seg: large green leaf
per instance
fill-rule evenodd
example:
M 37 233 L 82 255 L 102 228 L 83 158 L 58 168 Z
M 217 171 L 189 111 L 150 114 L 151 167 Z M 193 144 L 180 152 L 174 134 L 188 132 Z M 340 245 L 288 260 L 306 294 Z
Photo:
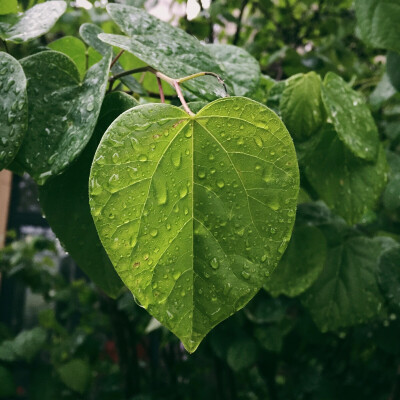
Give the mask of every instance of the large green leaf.
M 382 255 L 379 262 L 378 275 L 378 280 L 384 296 L 390 306 L 399 311 L 400 309 L 400 247 L 398 245 L 394 247 L 385 251 Z
M 136 107 L 122 114 L 108 129 L 97 150 L 90 177 L 90 199 L 92 214 L 101 240 L 121 279 L 145 308 L 156 318 L 178 336 L 189 351 L 194 351 L 205 335 L 218 323 L 243 307 L 255 294 L 275 267 L 284 251 L 292 231 L 299 185 L 299 177 L 295 151 L 290 136 L 279 118 L 265 106 L 245 98 L 234 97 L 218 100 L 205 107 L 193 118 L 177 107 L 163 104 L 150 104 Z
M 311 226 L 306 226 L 295 229 L 290 242 L 288 248 L 277 267 L 263 287 L 274 296 L 284 294 L 290 297 L 294 297 L 300 294 L 309 288 L 314 282 L 322 271 L 326 255 L 326 241 L 321 231 L 315 227 Z
M 79 72 L 81 80 L 83 79 L 86 71 L 86 47 L 84 43 L 79 39 L 75 37 L 71 36 L 65 36 L 51 43 L 47 46 L 51 49 L 65 54 L 70 57 L 75 64 Z
M 349 149 L 358 157 L 371 161 L 376 160 L 379 148 L 379 138 L 377 128 L 370 112 L 361 95 L 356 92 L 339 76 L 330 71 L 325 77 L 322 89 L 322 99 L 325 105 L 327 113 L 333 124 L 340 138 Z
M 103 134 L 112 121 L 123 112 L 137 104 L 133 98 L 121 92 L 115 92 L 105 97 L 94 133 L 87 146 L 74 164 L 64 173 L 50 180 L 46 184 L 39 188 L 39 195 L 41 206 L 52 229 L 74 259 L 86 274 L 111 297 L 115 297 L 120 291 L 122 284 L 101 244 L 90 213 L 88 193 L 88 185 L 90 169 L 95 152 Z
M 48 32 L 65 11 L 67 6 L 66 1 L 48 1 L 44 3 L 38 4 L 29 9 L 25 12 L 21 14 L 11 14 L 3 16 L 0 15 L 0 38 L 8 41 L 17 42 L 24 42 L 38 37 Z
M 70 58 L 61 53 L 53 51 L 45 51 L 25 58 L 21 62 L 28 80 L 29 118 L 28 130 L 25 139 L 17 156 L 17 160 L 24 168 L 39 184 L 43 184 L 48 178 L 59 174 L 72 162 L 78 157 L 90 139 L 98 117 L 106 87 L 111 53 L 89 69 L 83 82 L 79 82 L 79 73 L 75 65 Z
M 107 11 L 121 29 L 127 36 L 100 33 L 99 38 L 109 44 L 117 46 L 130 52 L 149 65 L 172 78 L 178 78 L 204 71 L 214 72 L 226 78 L 221 67 L 214 58 L 207 46 L 202 45 L 198 40 L 184 31 L 174 27 L 150 15 L 146 11 L 130 6 L 115 4 L 107 4 Z M 198 95 L 211 100 L 224 95 L 223 90 L 213 77 L 207 76 L 185 82 L 183 86 Z
M 23 140 L 27 128 L 28 108 L 26 88 L 26 80 L 24 72 L 18 61 L 8 54 L 4 52 L 0 52 L 0 144 L 0 170 L 6 167 L 14 159 Z
M 226 76 L 232 84 L 233 90 L 233 94 L 239 96 L 245 96 L 249 95 L 255 91 L 259 83 L 261 74 L 258 61 L 246 51 L 236 46 L 223 44 L 210 44 L 208 47 L 217 62 L 223 66 Z
M 305 159 L 305 174 L 313 187 L 325 203 L 351 224 L 357 223 L 367 211 L 374 208 L 385 186 L 387 178 L 387 163 L 384 150 L 380 148 L 376 162 L 374 163 L 356 158 L 344 145 L 334 130 L 328 128 L 321 132 L 319 142 L 315 148 Z
M 383 306 L 384 302 L 378 286 L 377 277 L 378 261 L 380 253 L 385 249 L 394 245 L 394 241 L 387 238 L 377 238 L 371 239 L 364 237 L 353 237 L 328 251 L 323 272 L 314 284 L 303 296 L 302 301 L 309 310 L 316 324 L 322 331 L 335 330 L 367 321 L 378 314 Z
M 98 26 L 90 23 L 86 23 L 81 26 L 79 32 L 86 44 L 90 46 L 98 52 L 103 55 L 107 55 L 109 51 L 111 51 L 112 47 L 98 39 L 98 35 L 105 32 Z M 139 94 L 144 94 L 142 86 L 131 76 L 125 76 L 120 79 L 130 90 Z M 124 71 L 119 62 L 116 62 L 113 66 L 111 70 L 115 75 Z
M 314 71 L 307 74 L 296 75 L 286 81 L 286 86 L 280 99 L 280 110 L 282 118 L 289 131 L 294 138 L 300 141 L 304 140 L 313 135 L 321 126 L 325 119 L 325 111 L 321 96 L 321 79 Z
M 361 37 L 365 42 L 375 47 L 388 49 L 400 52 L 400 28 L 399 24 L 400 16 L 400 4 L 398 0 L 355 0 L 356 12 L 358 26 Z

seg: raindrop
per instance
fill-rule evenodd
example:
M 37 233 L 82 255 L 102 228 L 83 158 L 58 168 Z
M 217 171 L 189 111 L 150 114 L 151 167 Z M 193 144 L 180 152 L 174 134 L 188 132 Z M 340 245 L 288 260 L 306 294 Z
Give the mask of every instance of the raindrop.
M 219 264 L 218 260 L 214 257 L 210 262 L 211 267 L 216 270 L 217 269 L 219 268 Z

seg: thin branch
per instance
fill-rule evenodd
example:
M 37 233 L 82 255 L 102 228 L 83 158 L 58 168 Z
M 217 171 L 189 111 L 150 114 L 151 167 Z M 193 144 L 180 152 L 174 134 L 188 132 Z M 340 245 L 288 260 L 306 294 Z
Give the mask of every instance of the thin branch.
M 174 87 L 177 93 L 178 97 L 181 102 L 184 109 L 189 115 L 194 115 L 194 114 L 190 109 L 187 104 L 183 96 L 183 94 L 180 87 L 178 82 L 176 81 L 174 81 Z
M 124 52 L 126 50 L 121 50 L 115 57 L 112 61 L 110 65 L 110 69 L 111 69 L 120 57 Z
M 200 73 L 193 74 L 186 77 L 181 78 L 177 79 L 178 84 L 179 83 L 182 83 L 189 80 L 199 77 L 204 76 L 212 76 L 216 78 L 222 85 L 224 89 L 225 93 L 225 97 L 229 97 L 229 94 L 226 85 L 224 81 L 218 74 L 211 72 L 198 72 Z
M 238 19 L 238 21 L 235 34 L 233 41 L 234 46 L 235 44 L 236 46 L 239 41 L 240 37 L 240 32 L 242 27 L 242 23 L 244 11 L 248 2 L 248 0 L 243 0 L 241 5 L 240 12 Z
M 156 76 L 158 86 L 159 90 L 159 94 L 161 102 L 161 103 L 165 103 L 165 98 L 163 90 L 162 83 L 160 77 Z

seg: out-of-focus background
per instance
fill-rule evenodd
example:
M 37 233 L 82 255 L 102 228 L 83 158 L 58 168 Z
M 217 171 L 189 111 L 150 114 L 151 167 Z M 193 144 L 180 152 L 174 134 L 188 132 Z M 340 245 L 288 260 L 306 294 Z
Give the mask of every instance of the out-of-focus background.
M 383 319 L 335 333 L 321 333 L 298 299 L 281 296 L 274 298 L 263 290 L 242 310 L 213 330 L 193 355 L 189 355 L 176 337 L 163 327 L 136 303 L 128 290 L 113 300 L 104 295 L 83 273 L 60 245 L 41 213 L 36 184 L 27 176 L 12 175 L 6 170 L 0 173 L 0 232 L 3 248 L 0 254 L 0 398 L 39 400 L 67 399 L 120 400 L 170 400 L 174 399 L 263 400 L 341 400 L 352 399 L 390 400 L 399 399 L 400 350 L 399 323 L 395 314 L 388 315 Z M 349 0 L 208 0 L 202 1 L 146 0 L 127 0 L 123 3 L 145 8 L 152 14 L 183 29 L 204 42 L 234 44 L 244 48 L 259 61 L 262 73 L 278 81 L 298 73 L 313 71 L 323 75 L 330 70 L 339 74 L 369 99 L 383 129 L 394 121 L 392 133 L 397 128 L 400 102 L 397 94 L 383 105 L 381 94 L 374 91 L 385 70 L 385 52 L 370 48 L 358 38 L 353 2 Z M 107 0 L 77 0 L 69 2 L 69 8 L 49 33 L 33 42 L 15 47 L 16 56 L 23 57 L 35 46 L 43 46 L 65 35 L 78 36 L 79 26 L 88 21 L 98 23 L 105 32 L 114 32 L 115 27 L 105 11 Z M 21 10 L 39 2 L 32 0 L 20 0 Z

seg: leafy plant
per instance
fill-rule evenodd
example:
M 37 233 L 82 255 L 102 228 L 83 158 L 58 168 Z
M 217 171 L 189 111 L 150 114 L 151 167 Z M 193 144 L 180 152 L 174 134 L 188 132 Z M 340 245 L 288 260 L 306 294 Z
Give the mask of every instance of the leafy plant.
M 11 54 L 0 53 L 2 123 L 0 164 L 18 173 L 28 172 L 40 186 L 40 201 L 51 227 L 87 275 L 110 296 L 117 298 L 124 284 L 146 310 L 181 339 L 186 349 L 192 353 L 212 328 L 245 306 L 262 287 L 274 296 L 282 294 L 299 299 L 321 331 L 337 331 L 363 322 L 384 319 L 393 305 L 393 290 L 387 278 L 396 246 L 397 235 L 399 184 L 396 170 L 400 133 L 395 127 L 398 122 L 398 31 L 394 16 L 399 11 L 396 2 L 355 1 L 359 35 L 365 42 L 366 62 L 358 63 L 346 53 L 342 64 L 337 44 L 332 38 L 332 20 L 323 22 L 318 29 L 329 32 L 324 36 L 301 26 L 301 17 L 318 20 L 325 7 L 322 3 L 312 13 L 303 2 L 280 2 L 272 11 L 258 3 L 259 12 L 286 24 L 295 32 L 296 43 L 281 44 L 278 52 L 266 55 L 259 48 L 273 46 L 263 39 L 248 47 L 255 57 L 236 45 L 204 43 L 183 30 L 158 20 L 141 8 L 120 4 L 108 4 L 107 11 L 115 25 L 81 24 L 79 31 L 83 40 L 65 35 L 43 48 L 26 43 L 47 32 L 66 9 L 64 1 L 40 3 L 21 14 L 7 14 L 0 17 L 1 37 Z M 227 362 L 237 372 L 252 364 L 257 357 L 253 338 L 239 338 L 226 352 Z M 283 317 L 277 325 L 255 330 L 255 337 L 268 351 L 278 351 L 291 327 Z M 370 78 L 373 51 L 368 45 L 389 50 L 387 74 Z M 333 14 L 348 16 L 349 2 L 340 2 Z M 70 378 L 71 363 L 57 370 L 64 383 Z M 258 35 L 272 27 L 253 20 Z M 301 58 L 300 46 L 305 53 L 306 45 L 314 46 L 312 53 Z M 76 392 L 85 392 L 86 379 L 76 385 Z M 83 361 L 78 358 L 70 362 L 86 371 Z M 24 27 L 34 14 L 37 25 Z M 23 45 L 29 54 L 17 59 Z M 275 67 L 279 70 L 274 79 L 265 74 L 273 72 Z M 344 24 L 341 39 L 350 35 Z M 209 19 L 213 22 L 215 9 L 211 7 Z M 162 104 L 154 104 L 154 95 L 159 96 Z M 281 41 L 289 40 L 284 32 L 280 32 Z

